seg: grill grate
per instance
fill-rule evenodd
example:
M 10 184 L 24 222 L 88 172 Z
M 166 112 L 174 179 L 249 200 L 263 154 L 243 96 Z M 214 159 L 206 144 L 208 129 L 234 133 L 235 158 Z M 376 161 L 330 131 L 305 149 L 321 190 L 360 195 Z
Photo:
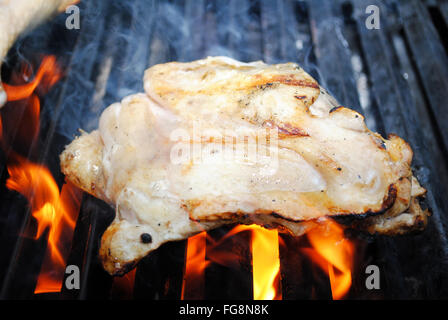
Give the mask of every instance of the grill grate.
M 80 128 L 89 131 L 95 128 L 100 114 L 105 107 L 131 93 L 143 91 L 142 78 L 144 70 L 151 65 L 175 60 L 188 61 L 211 55 L 225 55 L 245 61 L 263 60 L 269 63 L 296 61 L 335 96 L 341 104 L 365 114 L 369 128 L 382 134 L 396 133 L 410 143 L 414 151 L 414 171 L 424 187 L 428 189 L 426 201 L 433 214 L 423 234 L 391 238 L 383 236 L 367 239 L 362 246 L 363 257 L 354 273 L 354 284 L 348 298 L 376 299 L 381 298 L 448 298 L 448 260 L 447 227 L 448 201 L 445 195 L 448 182 L 448 113 L 444 111 L 448 95 L 448 59 L 447 55 L 448 1 L 388 0 L 320 0 L 250 1 L 246 0 L 86 1 L 80 2 L 81 30 L 66 30 L 64 13 L 21 39 L 10 52 L 2 78 L 6 80 L 21 61 L 37 62 L 37 54 L 54 53 L 66 68 L 66 75 L 42 101 L 42 132 L 36 160 L 46 164 L 61 185 L 63 177 L 59 170 L 58 155 Z M 6 188 L 5 154 L 1 151 L 0 238 L 0 299 L 104 299 L 125 298 L 180 299 L 185 241 L 166 244 L 141 262 L 136 270 L 133 291 L 124 295 L 117 291 L 112 278 L 103 271 L 97 257 L 100 236 L 113 218 L 114 213 L 107 205 L 88 195 L 84 195 L 68 263 L 79 265 L 82 277 L 80 290 L 63 289 L 61 293 L 34 295 L 33 291 L 45 250 L 45 243 L 20 236 L 32 221 L 25 199 Z M 282 236 L 287 245 L 280 250 L 283 299 L 330 298 L 329 284 L 322 274 L 297 252 L 304 240 Z M 251 298 L 250 272 L 243 265 L 238 273 L 216 265 L 206 272 L 206 298 Z M 365 267 L 370 264 L 377 264 L 381 271 L 381 290 L 367 291 L 364 285 Z M 366 8 L 369 4 L 380 7 L 381 29 L 371 31 L 365 26 Z M 247 241 L 235 241 L 232 247 L 243 255 L 248 255 Z M 211 232 L 212 236 L 219 238 L 227 231 L 226 227 Z

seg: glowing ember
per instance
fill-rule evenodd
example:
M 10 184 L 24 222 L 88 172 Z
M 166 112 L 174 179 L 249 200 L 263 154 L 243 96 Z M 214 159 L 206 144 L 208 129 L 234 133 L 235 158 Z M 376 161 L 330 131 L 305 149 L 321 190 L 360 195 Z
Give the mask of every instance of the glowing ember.
M 343 228 L 334 222 L 328 220 L 326 223 L 309 231 L 306 235 L 314 249 L 304 249 L 303 251 L 324 271 L 329 274 L 333 299 L 336 300 L 344 298 L 351 286 L 352 280 L 351 272 L 353 267 L 354 244 L 344 237 L 344 232 Z
M 33 239 L 38 239 L 47 233 L 48 242 L 47 249 L 34 293 L 51 292 L 56 292 L 61 290 L 66 264 L 80 205 L 81 191 L 69 184 L 65 184 L 60 193 L 58 187 L 49 170 L 43 166 L 32 162 L 11 150 L 8 155 L 8 162 L 7 167 L 9 175 L 6 185 L 9 189 L 17 191 L 28 199 L 32 215 L 37 220 L 37 231 Z M 5 118 L 8 128 L 20 127 L 16 134 L 23 140 L 28 140 L 27 146 L 36 138 L 39 132 L 40 102 L 35 90 L 46 91 L 60 79 L 61 75 L 54 56 L 45 57 L 34 79 L 27 84 L 14 86 L 3 84 L 8 96 L 8 102 L 23 99 L 25 110 L 20 118 L 10 117 Z M 1 127 L 2 146 L 4 149 L 8 142 L 2 138 L 6 135 Z M 24 79 L 29 71 L 24 70 Z

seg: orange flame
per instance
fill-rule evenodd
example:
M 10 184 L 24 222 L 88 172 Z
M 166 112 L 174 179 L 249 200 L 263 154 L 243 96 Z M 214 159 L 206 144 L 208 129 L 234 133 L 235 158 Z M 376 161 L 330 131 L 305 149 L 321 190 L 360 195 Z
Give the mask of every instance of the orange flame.
M 350 289 L 352 282 L 352 276 L 354 247 L 353 243 L 344 237 L 344 229 L 336 223 L 329 220 L 324 224 L 308 231 L 307 236 L 314 249 L 302 249 L 319 267 L 329 275 L 333 300 L 338 300 L 344 298 Z
M 9 189 L 17 191 L 26 197 L 30 205 L 32 215 L 38 222 L 37 231 L 33 239 L 39 239 L 48 228 L 48 245 L 47 250 L 35 290 L 35 293 L 50 292 L 59 292 L 61 289 L 65 268 L 70 246 L 67 247 L 67 242 L 71 241 L 77 218 L 77 214 L 79 210 L 81 194 L 79 190 L 68 184 L 64 185 L 60 194 L 57 185 L 48 169 L 42 166 L 32 163 L 27 160 L 16 155 L 14 164 L 8 166 L 8 170 L 10 177 L 5 184 Z
M 11 85 L 4 83 L 2 84 L 7 94 L 8 100 L 8 105 L 1 110 L 7 121 L 4 125 L 5 132 L 3 132 L 2 140 L 3 146 L 8 145 L 17 148 L 22 152 L 26 152 L 30 151 L 34 141 L 37 137 L 40 127 L 40 101 L 36 92 L 37 91 L 44 94 L 61 78 L 62 72 L 57 64 L 55 56 L 45 56 L 34 78 L 31 82 L 19 85 Z M 14 83 L 22 82 L 30 77 L 32 72 L 28 65 L 23 65 L 19 73 L 14 73 L 11 78 Z
M 207 233 L 204 231 L 189 238 L 187 242 L 186 253 L 186 262 L 184 268 L 184 275 L 181 296 L 181 300 L 190 299 L 198 299 L 203 298 L 204 284 L 204 271 L 210 262 L 206 260 L 206 245 Z
M 29 201 L 33 216 L 39 222 L 36 234 L 34 238 L 37 239 L 41 237 L 45 230 L 53 225 L 57 226 L 62 223 L 66 223 L 69 227 L 74 228 L 76 221 L 72 219 L 60 196 L 58 187 L 51 174 L 47 168 L 33 163 L 21 157 L 16 155 L 14 164 L 8 165 L 8 171 L 10 178 L 6 181 L 6 185 L 9 189 L 17 191 L 26 197 Z M 50 247 L 57 247 L 57 240 L 61 236 L 61 231 L 56 228 L 50 228 L 48 240 Z M 59 252 L 54 251 L 54 259 L 59 262 L 63 262 Z
M 59 68 L 56 62 L 56 58 L 53 56 L 45 56 L 37 72 L 35 78 L 31 82 L 21 85 L 14 86 L 4 83 L 3 84 L 4 89 L 7 93 L 8 101 L 15 101 L 25 99 L 31 96 L 39 85 L 43 86 L 47 89 L 52 87 L 61 77 L 62 73 Z
M 222 265 L 231 265 L 239 258 L 230 252 L 223 253 L 218 250 L 214 250 L 227 239 L 241 232 L 251 231 L 251 243 L 253 278 L 253 296 L 254 300 L 266 300 L 281 299 L 280 271 L 279 248 L 279 239 L 277 230 L 268 230 L 256 225 L 238 225 L 231 230 L 217 242 L 210 238 L 207 238 L 207 233 L 203 232 L 195 236 L 188 239 L 186 257 L 184 279 L 182 290 L 182 299 L 198 299 L 202 294 L 204 283 L 204 271 L 211 261 L 215 262 Z M 208 258 L 212 261 L 206 260 L 206 242 L 208 239 L 212 246 L 208 249 Z
M 54 203 L 47 202 L 44 207 L 33 215 L 38 221 L 39 227 L 46 223 L 49 229 L 48 236 L 48 244 L 47 249 L 35 289 L 34 293 L 53 292 L 59 292 L 62 287 L 62 283 L 65 272 L 66 263 L 70 250 L 77 218 L 80 208 L 82 193 L 79 189 L 68 183 L 63 185 L 59 197 L 55 199 Z
M 269 230 L 256 225 L 251 225 L 252 235 L 251 244 L 253 273 L 253 282 L 254 300 L 281 300 L 281 290 L 279 290 L 280 284 L 279 278 L 280 272 L 279 245 L 279 238 L 277 230 Z
M 48 229 L 48 240 L 47 249 L 35 289 L 35 293 L 50 292 L 57 292 L 61 290 L 67 259 L 80 205 L 81 191 L 70 184 L 64 184 L 60 193 L 58 187 L 49 170 L 43 166 L 32 162 L 19 155 L 12 150 L 8 159 L 8 172 L 10 176 L 6 182 L 7 187 L 20 193 L 26 197 L 29 202 L 32 215 L 38 222 L 37 229 L 34 239 L 39 239 Z M 3 84 L 8 96 L 8 102 L 25 99 L 25 112 L 20 119 L 7 117 L 8 129 L 18 126 L 22 129 L 16 134 L 23 135 L 22 139 L 34 141 L 39 132 L 40 102 L 35 89 L 46 91 L 58 81 L 62 74 L 58 67 L 54 56 L 49 56 L 44 58 L 33 80 L 27 84 L 19 85 L 13 85 Z M 1 136 L 3 148 L 7 145 L 3 126 Z M 23 74 L 27 75 L 27 70 L 23 70 Z

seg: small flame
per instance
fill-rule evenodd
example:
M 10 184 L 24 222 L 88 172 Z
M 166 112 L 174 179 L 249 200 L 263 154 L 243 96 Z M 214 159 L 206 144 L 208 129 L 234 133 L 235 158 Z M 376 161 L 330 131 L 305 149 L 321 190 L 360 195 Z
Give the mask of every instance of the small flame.
M 187 242 L 186 253 L 186 259 L 182 289 L 181 296 L 181 300 L 190 299 L 198 299 L 203 298 L 204 284 L 204 271 L 210 262 L 206 260 L 206 247 L 207 233 L 204 231 L 189 238 Z
M 344 237 L 344 229 L 336 223 L 328 220 L 325 224 L 317 227 L 307 232 L 307 237 L 314 249 L 307 248 L 303 250 L 319 267 L 329 275 L 333 300 L 338 300 L 344 298 L 350 289 L 352 282 L 352 276 L 354 248 L 354 244 Z
M 69 227 L 74 227 L 76 222 L 67 214 L 65 214 L 66 210 L 60 198 L 59 189 L 51 174 L 47 168 L 43 166 L 35 164 L 17 155 L 16 154 L 14 164 L 8 165 L 8 172 L 10 177 L 6 182 L 7 188 L 17 191 L 26 197 L 29 201 L 33 216 L 39 222 L 37 231 L 34 239 L 40 238 L 46 229 L 50 227 L 54 224 L 58 225 L 65 220 Z M 59 230 L 52 228 L 49 234 L 49 243 L 51 247 L 56 246 L 57 238 L 61 235 Z M 61 263 L 61 256 L 55 251 L 55 259 Z M 57 212 L 62 212 L 62 214 L 57 214 Z
M 52 86 L 62 77 L 62 72 L 57 64 L 55 56 L 45 56 L 33 80 L 28 83 L 16 85 L 2 84 L 7 94 L 8 100 L 8 106 L 2 109 L 5 120 L 2 139 L 3 149 L 7 145 L 16 149 L 21 152 L 28 152 L 32 150 L 33 144 L 38 135 L 40 128 L 40 101 L 36 92 L 38 91 L 42 94 L 47 93 Z M 28 64 L 24 64 L 19 72 L 13 74 L 11 80 L 15 83 L 22 83 L 31 77 L 32 71 Z
M 4 89 L 7 93 L 8 101 L 15 101 L 25 99 L 31 96 L 35 91 L 38 86 L 39 86 L 47 91 L 50 88 L 61 78 L 62 73 L 57 64 L 55 56 L 45 56 L 37 72 L 35 78 L 31 82 L 21 85 L 11 85 L 4 83 L 3 84 Z M 29 71 L 23 69 L 22 73 L 26 75 Z
M 61 290 L 67 259 L 80 205 L 81 191 L 70 184 L 64 184 L 60 192 L 57 184 L 48 169 L 44 166 L 34 163 L 11 150 L 8 157 L 8 168 L 9 177 L 6 183 L 7 188 L 17 191 L 27 198 L 33 216 L 38 223 L 34 239 L 40 239 L 48 229 L 48 240 L 47 249 L 35 289 L 35 293 L 50 292 L 57 292 Z M 30 146 L 39 133 L 40 102 L 36 93 L 37 89 L 42 92 L 48 91 L 60 78 L 62 73 L 57 65 L 55 56 L 47 56 L 43 60 L 34 78 L 31 82 L 21 85 L 13 85 L 3 84 L 8 96 L 8 102 L 20 100 L 23 104 L 24 112 L 20 118 L 6 116 L 7 127 L 2 121 L 1 134 L 3 148 L 8 145 L 10 141 L 6 141 L 4 129 L 17 127 L 21 129 L 15 134 L 20 136 L 20 142 L 26 142 L 26 146 Z M 25 79 L 29 76 L 29 70 L 23 68 L 22 75 Z
M 46 207 L 47 212 L 42 212 L 43 218 L 45 222 L 41 222 L 38 215 L 32 214 L 38 220 L 39 228 L 41 224 L 47 224 L 48 231 L 48 242 L 47 249 L 35 289 L 34 293 L 53 292 L 59 292 L 62 287 L 62 283 L 65 272 L 66 263 L 70 250 L 74 231 L 81 203 L 82 192 L 73 185 L 67 183 L 63 185 L 59 196 L 54 204 L 46 203 Z
M 253 280 L 254 300 L 281 300 L 281 290 L 279 290 L 280 284 L 279 278 L 280 272 L 279 245 L 279 238 L 277 230 L 269 230 L 256 225 L 251 225 L 252 235 L 251 244 L 253 271 Z
M 221 252 L 217 247 L 231 237 L 241 232 L 251 231 L 251 248 L 252 256 L 254 300 L 266 300 L 281 299 L 280 271 L 279 248 L 279 239 L 277 230 L 268 230 L 256 225 L 238 225 L 231 230 L 217 242 L 215 241 L 204 232 L 188 239 L 186 257 L 184 279 L 182 290 L 182 299 L 197 299 L 203 296 L 204 278 L 204 271 L 211 261 L 222 265 L 231 266 L 239 259 L 232 252 Z M 207 260 L 206 257 L 206 246 L 207 240 L 210 244 L 207 248 Z
M 28 199 L 32 215 L 38 222 L 37 229 L 34 239 L 39 239 L 48 228 L 48 241 L 47 250 L 35 290 L 35 293 L 50 292 L 59 292 L 61 288 L 67 259 L 80 205 L 81 193 L 78 189 L 69 184 L 64 184 L 60 193 L 58 187 L 50 172 L 46 167 L 35 164 L 17 155 L 14 155 L 14 162 L 8 165 L 8 172 L 10 176 L 6 182 L 7 187 L 20 193 Z

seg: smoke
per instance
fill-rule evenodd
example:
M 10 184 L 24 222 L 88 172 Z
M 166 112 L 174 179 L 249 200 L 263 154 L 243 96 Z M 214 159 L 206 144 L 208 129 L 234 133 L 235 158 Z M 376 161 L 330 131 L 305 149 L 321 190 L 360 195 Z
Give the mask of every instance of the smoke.
M 143 91 L 142 77 L 145 69 L 155 64 L 171 61 L 189 61 L 215 55 L 222 55 L 245 61 L 263 60 L 268 63 L 297 62 L 319 81 L 319 72 L 315 62 L 306 2 L 300 1 L 280 1 L 218 0 L 214 1 L 190 0 L 157 1 L 153 0 L 118 0 L 86 1 L 78 3 L 81 21 L 79 30 L 68 30 L 65 25 L 67 14 L 63 13 L 32 32 L 15 46 L 20 60 L 25 61 L 37 53 L 49 52 L 58 56 L 66 75 L 49 96 L 45 97 L 43 126 L 55 124 L 57 133 L 71 140 L 75 135 L 79 135 L 79 129 L 90 131 L 97 128 L 99 116 L 106 107 L 130 94 Z

